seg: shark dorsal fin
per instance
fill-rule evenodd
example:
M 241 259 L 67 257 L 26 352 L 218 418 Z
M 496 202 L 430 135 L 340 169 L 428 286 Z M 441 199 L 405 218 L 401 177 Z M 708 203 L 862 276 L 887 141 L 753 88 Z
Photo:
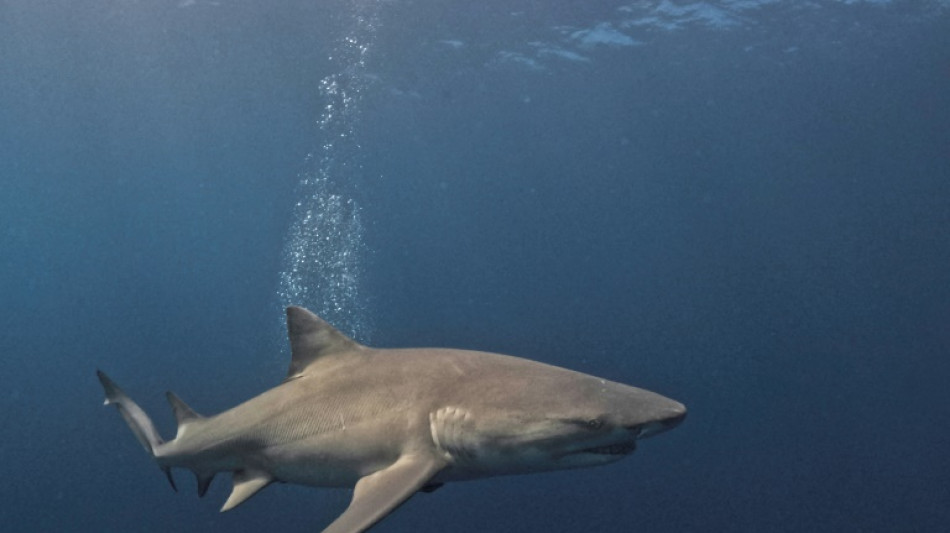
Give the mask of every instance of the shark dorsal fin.
M 172 407 L 176 420 L 179 426 L 189 422 L 203 417 L 192 409 L 174 393 L 170 391 L 167 391 L 166 396 L 168 401 Z
M 184 427 L 190 423 L 196 420 L 204 418 L 192 409 L 181 399 L 173 392 L 167 390 L 166 395 L 167 399 L 173 410 L 174 415 L 176 419 L 178 428 L 176 438 L 182 435 Z
M 287 317 L 288 333 L 291 349 L 291 361 L 287 376 L 288 380 L 303 375 L 309 366 L 318 360 L 334 354 L 343 353 L 359 349 L 363 346 L 351 339 L 308 310 L 301 307 L 291 306 L 286 309 Z

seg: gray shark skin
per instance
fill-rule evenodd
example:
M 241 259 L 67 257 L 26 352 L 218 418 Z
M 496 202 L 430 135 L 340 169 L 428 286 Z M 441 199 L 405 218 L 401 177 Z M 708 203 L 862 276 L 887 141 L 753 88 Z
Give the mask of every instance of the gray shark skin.
M 216 416 L 202 417 L 170 391 L 167 395 L 179 425 L 175 439 L 164 441 L 145 412 L 101 371 L 97 373 L 106 395 L 105 405 L 115 405 L 141 444 L 173 483 L 171 467 L 191 469 L 196 476 L 199 495 L 203 496 L 216 473 L 232 472 L 233 490 L 221 510 L 232 510 L 271 483 L 280 482 L 320 487 L 355 487 L 350 506 L 323 532 L 353 533 L 367 530 L 419 491 L 431 491 L 448 482 L 600 465 L 614 462 L 634 452 L 638 441 L 677 426 L 687 414 L 684 405 L 649 391 L 525 359 L 491 353 L 449 349 L 375 349 L 356 343 L 304 308 L 290 307 L 286 310 L 292 359 L 287 377 L 280 385 Z

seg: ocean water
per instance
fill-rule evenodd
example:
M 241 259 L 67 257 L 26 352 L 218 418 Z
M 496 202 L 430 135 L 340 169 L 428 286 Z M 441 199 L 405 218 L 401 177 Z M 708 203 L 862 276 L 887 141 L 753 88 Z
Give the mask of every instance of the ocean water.
M 0 526 L 3 531 L 319 531 L 346 507 L 350 492 L 275 484 L 226 515 L 217 511 L 231 489 L 225 475 L 199 500 L 189 473 L 179 471 L 176 495 L 113 410 L 104 408 L 95 369 L 104 369 L 149 412 L 167 438 L 175 429 L 163 392 L 171 388 L 202 414 L 224 410 L 280 382 L 288 366 L 282 307 L 304 304 L 363 342 L 380 346 L 444 345 L 515 354 L 655 390 L 688 404 L 690 416 L 680 428 L 645 442 L 623 462 L 594 469 L 461 483 L 416 496 L 377 527 L 378 531 L 670 531 L 946 531 L 950 526 L 950 29 L 950 2 L 921 0 L 507 1 L 4 0 L 0 5 Z

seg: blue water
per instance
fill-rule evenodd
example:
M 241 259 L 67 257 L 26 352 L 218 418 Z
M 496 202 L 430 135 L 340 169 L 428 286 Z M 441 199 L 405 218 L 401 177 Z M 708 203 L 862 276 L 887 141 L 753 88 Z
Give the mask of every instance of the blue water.
M 3 531 L 318 531 L 343 510 L 349 492 L 273 485 L 232 513 L 217 513 L 231 485 L 224 475 L 200 501 L 186 471 L 175 494 L 112 409 L 104 409 L 94 369 L 107 370 L 171 436 L 175 425 L 162 395 L 172 388 L 201 413 L 219 412 L 280 382 L 288 365 L 280 311 L 287 303 L 305 304 L 360 340 L 379 346 L 444 345 L 512 353 L 645 387 L 687 403 L 691 414 L 681 428 L 645 442 L 633 457 L 604 468 L 456 484 L 415 498 L 380 525 L 378 531 L 756 531 L 946 531 L 950 520 L 950 3 L 933 1 L 500 1 L 60 1 L 6 0 L 0 7 L 0 518 Z

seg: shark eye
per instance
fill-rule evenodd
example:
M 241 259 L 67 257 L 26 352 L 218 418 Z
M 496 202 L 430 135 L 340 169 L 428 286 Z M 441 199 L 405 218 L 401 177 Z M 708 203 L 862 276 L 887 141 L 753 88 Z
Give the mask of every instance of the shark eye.
M 595 418 L 596 419 L 591 419 L 587 421 L 585 425 L 588 429 L 595 430 L 600 429 L 603 425 L 603 421 Z

